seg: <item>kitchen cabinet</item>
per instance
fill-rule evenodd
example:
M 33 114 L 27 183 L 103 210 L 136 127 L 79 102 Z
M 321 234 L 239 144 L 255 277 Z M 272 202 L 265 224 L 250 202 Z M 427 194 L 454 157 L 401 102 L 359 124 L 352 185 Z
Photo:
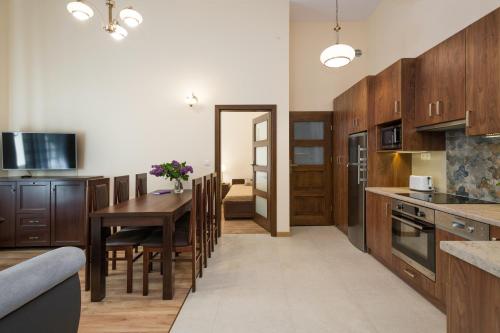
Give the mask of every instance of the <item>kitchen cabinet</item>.
M 491 13 L 471 25 L 465 30 L 466 38 L 466 99 L 466 129 L 467 135 L 482 135 L 500 132 L 500 21 L 500 8 Z
M 86 202 L 85 198 L 86 194 L 85 187 L 85 183 L 80 181 L 56 181 L 51 183 L 52 190 L 50 227 L 51 231 L 51 246 L 58 246 L 81 245 L 85 243 L 85 235 L 86 229 L 85 216 Z
M 465 241 L 466 239 L 441 229 L 436 228 L 436 279 L 435 294 L 441 308 L 442 309 L 446 309 L 447 297 L 447 290 L 449 278 L 448 272 L 451 255 L 440 249 L 440 241 Z
M 369 76 L 363 79 L 354 85 L 350 90 L 350 99 L 347 103 L 347 107 L 349 118 L 348 124 L 349 128 L 349 134 L 367 131 L 368 127 L 369 97 L 370 99 L 369 92 L 370 86 L 372 83 L 371 81 L 373 77 Z
M 436 304 L 435 293 L 435 282 L 431 280 L 401 259 L 394 255 L 392 255 L 392 260 L 393 270 L 397 275 L 411 286 L 417 291 L 426 297 L 430 301 L 434 304 Z
M 333 206 L 334 224 L 343 232 L 347 235 L 347 213 L 348 209 L 347 196 L 347 177 L 348 147 L 348 132 L 347 128 L 348 118 L 348 114 L 351 103 L 352 91 L 348 90 L 334 100 L 333 125 L 333 149 L 334 153 L 333 170 Z
M 392 254 L 391 213 L 392 209 L 391 207 L 392 199 L 389 197 L 378 195 L 367 191 L 366 196 L 366 237 L 368 250 L 371 254 L 388 267 L 392 267 Z
M 377 125 L 395 121 L 401 119 L 403 108 L 402 99 L 406 97 L 402 91 L 402 83 L 414 80 L 405 76 L 408 71 L 402 71 L 409 65 L 413 64 L 413 59 L 401 59 L 378 74 L 374 78 L 374 108 L 375 122 Z M 414 93 L 409 90 L 410 95 Z M 411 95 L 407 97 L 411 99 Z
M 495 240 L 500 241 L 500 227 L 496 226 L 490 226 L 490 238 L 491 240 Z
M 438 124 L 458 120 L 465 119 L 465 81 L 466 77 L 465 72 L 465 30 L 463 30 L 423 54 L 417 58 L 416 69 L 415 126 L 417 127 Z
M 13 247 L 15 244 L 15 227 L 16 191 L 16 182 L 0 182 L 0 247 Z
M 449 273 L 450 281 L 447 311 L 447 332 L 452 333 L 472 332 L 479 333 L 484 333 L 499 332 L 500 326 L 500 317 L 499 313 L 500 305 L 500 278 L 467 263 L 453 256 L 450 256 Z

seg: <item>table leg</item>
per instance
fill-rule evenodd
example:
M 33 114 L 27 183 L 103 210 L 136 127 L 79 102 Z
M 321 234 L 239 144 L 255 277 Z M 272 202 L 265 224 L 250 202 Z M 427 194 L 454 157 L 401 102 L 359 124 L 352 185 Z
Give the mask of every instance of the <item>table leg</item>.
M 175 268 L 172 256 L 173 246 L 172 242 L 173 236 L 173 218 L 170 216 L 164 218 L 163 227 L 163 251 L 162 255 L 163 271 L 163 300 L 169 300 L 173 299 L 174 294 L 175 274 Z
M 91 302 L 97 302 L 105 298 L 106 292 L 105 269 L 105 250 L 106 230 L 102 226 L 102 218 L 98 217 L 92 218 L 91 235 L 91 280 L 90 278 L 91 286 Z

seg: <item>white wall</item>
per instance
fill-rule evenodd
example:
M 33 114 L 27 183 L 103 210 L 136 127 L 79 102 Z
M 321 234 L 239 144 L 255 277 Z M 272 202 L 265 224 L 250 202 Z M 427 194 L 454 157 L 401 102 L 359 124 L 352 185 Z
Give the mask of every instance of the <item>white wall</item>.
M 9 81 L 8 77 L 9 73 L 8 42 L 8 8 L 9 3 L 6 1 L 0 1 L 0 132 L 8 129 L 9 117 L 9 104 L 8 93 L 9 89 L 8 87 Z M 0 170 L 0 176 L 7 174 L 1 170 Z M 1 151 L 1 145 L 0 147 L 0 153 Z
M 347 89 L 366 75 L 368 58 L 372 55 L 368 54 L 356 59 L 348 66 L 336 69 L 326 67 L 320 62 L 319 57 L 322 51 L 327 47 L 335 43 L 336 39 L 332 22 L 292 21 L 290 25 L 290 110 L 295 111 L 328 111 L 333 109 L 333 97 L 338 95 Z M 354 47 L 366 52 L 367 43 L 365 26 L 365 22 L 342 22 L 341 42 L 349 43 Z
M 278 110 L 278 210 L 278 231 L 289 231 L 288 126 L 289 94 L 288 88 L 289 52 L 289 4 L 287 0 L 156 0 L 119 2 L 122 6 L 132 4 L 144 15 L 144 22 L 138 29 L 129 31 L 128 39 L 117 43 L 103 31 L 97 15 L 89 22 L 77 22 L 66 11 L 66 2 L 58 0 L 10 0 L 10 29 L 11 83 L 10 130 L 75 131 L 80 137 L 80 174 L 112 176 L 146 171 L 153 164 L 174 159 L 185 160 L 193 164 L 197 177 L 214 169 L 214 104 L 277 104 Z M 192 90 L 199 97 L 200 103 L 192 109 L 184 104 L 184 97 Z M 165 181 L 151 178 L 150 188 L 166 187 Z M 98 0 L 99 9 L 104 10 L 104 5 Z
M 223 112 L 221 118 L 221 164 L 225 169 L 222 174 L 224 182 L 230 183 L 231 179 L 238 178 L 250 179 L 253 178 L 253 169 L 251 165 L 253 162 L 253 153 L 252 146 L 253 142 L 252 121 L 259 116 L 265 114 L 260 112 Z

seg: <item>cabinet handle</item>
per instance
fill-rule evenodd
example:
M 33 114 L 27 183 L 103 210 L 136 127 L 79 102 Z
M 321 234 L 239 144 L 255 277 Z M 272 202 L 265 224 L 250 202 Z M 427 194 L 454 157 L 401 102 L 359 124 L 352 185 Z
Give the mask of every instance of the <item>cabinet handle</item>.
M 466 128 L 470 128 L 470 116 L 471 110 L 467 110 L 466 113 L 466 121 L 465 119 L 466 124 Z
M 439 116 L 440 114 L 440 107 L 441 101 L 436 101 L 436 115 Z
M 390 216 L 389 215 L 390 206 L 391 204 L 390 203 L 386 203 L 386 217 Z
M 11 190 L 14 194 L 16 192 L 16 188 L 17 187 L 13 186 L 12 185 Z
M 1 217 L 0 218 L 0 223 L 7 221 L 6 220 L 5 218 Z
M 415 278 L 415 275 L 411 272 L 406 269 L 403 269 L 403 270 L 407 275 L 413 279 Z
M 30 235 L 29 240 L 38 240 L 39 238 L 39 236 L 31 236 Z
M 41 222 L 38 220 L 29 220 L 28 223 L 33 224 L 37 224 Z
M 432 104 L 434 103 L 429 103 L 429 106 L 428 111 L 429 117 L 432 117 Z
M 394 105 L 394 111 L 396 114 L 400 113 L 399 105 L 400 105 L 399 101 L 397 100 L 395 100 Z

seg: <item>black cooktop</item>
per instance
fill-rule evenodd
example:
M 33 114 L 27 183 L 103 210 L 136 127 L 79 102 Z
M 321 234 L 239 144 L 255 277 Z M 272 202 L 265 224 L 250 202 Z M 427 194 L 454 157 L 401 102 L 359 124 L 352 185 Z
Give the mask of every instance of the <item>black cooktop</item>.
M 495 204 L 494 202 L 490 202 L 477 199 L 460 196 L 453 195 L 441 193 L 426 193 L 412 192 L 410 193 L 397 193 L 399 195 L 415 199 L 437 204 Z

